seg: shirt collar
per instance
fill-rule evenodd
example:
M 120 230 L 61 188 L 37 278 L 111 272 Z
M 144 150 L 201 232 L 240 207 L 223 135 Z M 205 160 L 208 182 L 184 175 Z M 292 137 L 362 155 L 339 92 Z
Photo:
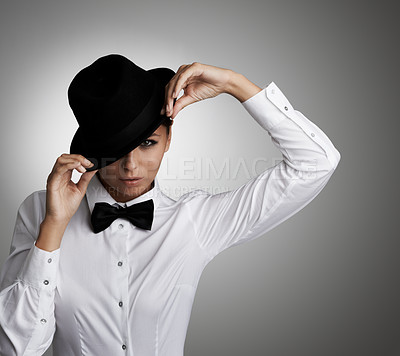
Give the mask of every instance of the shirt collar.
M 94 206 L 96 202 L 104 202 L 108 203 L 112 205 L 117 204 L 124 207 L 127 207 L 149 199 L 153 199 L 154 206 L 154 210 L 158 207 L 161 193 L 157 176 L 155 178 L 153 187 L 147 192 L 125 203 L 117 202 L 108 192 L 102 184 L 96 174 L 95 174 L 90 181 L 86 191 L 86 197 L 90 212 L 92 213 Z

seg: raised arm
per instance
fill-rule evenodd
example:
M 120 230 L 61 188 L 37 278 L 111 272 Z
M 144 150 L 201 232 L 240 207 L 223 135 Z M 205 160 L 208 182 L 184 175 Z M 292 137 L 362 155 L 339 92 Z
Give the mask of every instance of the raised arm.
M 237 98 L 248 112 L 270 136 L 273 143 L 282 153 L 282 160 L 235 190 L 213 195 L 200 190 L 191 193 L 183 198 L 187 200 L 190 208 L 198 242 L 211 258 L 225 249 L 254 239 L 264 234 L 290 217 L 303 208 L 317 196 L 329 180 L 337 166 L 341 156 L 325 133 L 299 111 L 294 109 L 286 97 L 273 81 L 261 90 L 242 75 L 227 70 L 224 89 L 205 90 L 216 80 L 206 79 L 213 73 L 224 73 L 199 64 L 198 69 L 187 67 L 182 68 L 182 79 L 177 78 L 178 85 L 171 83 L 168 92 L 175 91 L 170 87 L 185 88 L 185 82 L 193 87 L 186 89 L 181 105 L 176 101 L 172 114 L 173 118 L 181 106 L 201 98 L 216 93 L 225 92 Z M 195 77 L 194 73 L 202 73 L 202 77 Z M 196 95 L 196 88 L 204 88 L 197 91 L 201 94 Z M 172 104 L 169 96 L 165 102 Z M 224 78 L 224 75 L 219 75 L 215 78 Z
M 10 254 L 2 268 L 0 279 L 0 355 L 36 355 L 43 354 L 50 345 L 55 331 L 54 304 L 55 290 L 57 286 L 58 265 L 61 240 L 70 219 L 75 212 L 86 191 L 88 183 L 96 171 L 84 173 L 85 169 L 80 166 L 85 165 L 84 158 L 73 155 L 63 155 L 56 162 L 47 182 L 47 190 L 33 193 L 24 200 L 18 211 L 11 245 Z M 76 169 L 83 174 L 77 184 L 71 181 L 72 169 Z

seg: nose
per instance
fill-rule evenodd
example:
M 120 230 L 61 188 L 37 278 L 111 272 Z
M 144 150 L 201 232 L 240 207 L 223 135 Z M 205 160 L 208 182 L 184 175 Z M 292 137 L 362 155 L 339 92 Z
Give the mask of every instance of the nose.
M 121 161 L 123 170 L 126 172 L 129 171 L 135 171 L 139 166 L 139 153 L 137 149 L 134 149 L 124 156 Z

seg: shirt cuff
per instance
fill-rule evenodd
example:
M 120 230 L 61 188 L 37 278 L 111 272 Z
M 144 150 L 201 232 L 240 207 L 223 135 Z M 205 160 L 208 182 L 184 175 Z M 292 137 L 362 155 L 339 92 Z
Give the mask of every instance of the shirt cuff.
M 242 104 L 252 117 L 265 129 L 269 131 L 283 120 L 287 119 L 288 115 L 294 112 L 294 110 L 291 104 L 274 82 L 271 82 L 268 86 L 245 101 Z
M 54 289 L 57 283 L 57 279 L 59 262 L 60 248 L 51 252 L 40 249 L 34 244 L 29 252 L 22 268 L 19 273 L 17 278 L 27 284 L 37 289 L 47 288 L 48 289 Z

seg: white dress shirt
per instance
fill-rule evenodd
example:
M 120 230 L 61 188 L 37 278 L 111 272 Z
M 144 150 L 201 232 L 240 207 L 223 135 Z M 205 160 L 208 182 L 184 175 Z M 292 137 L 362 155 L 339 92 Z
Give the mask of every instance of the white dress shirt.
M 151 190 L 128 202 L 127 206 L 152 198 L 155 206 L 152 231 L 137 228 L 121 217 L 102 232 L 95 235 L 91 230 L 90 215 L 96 201 L 118 204 L 107 192 L 95 175 L 90 182 L 86 194 L 66 229 L 60 248 L 52 252 L 41 250 L 34 245 L 45 213 L 46 190 L 37 191 L 28 196 L 19 208 L 9 256 L 2 269 L 0 279 L 0 355 L 42 355 L 53 341 L 54 356 L 92 355 L 97 356 L 178 356 L 183 355 L 184 343 L 196 289 L 203 269 L 214 257 L 227 248 L 247 242 L 261 236 L 296 213 L 313 200 L 328 182 L 340 159 L 340 154 L 323 131 L 293 107 L 275 83 L 271 84 L 241 104 L 269 135 L 282 154 L 282 160 L 238 188 L 224 193 L 214 195 L 199 189 L 185 194 L 175 201 L 162 192 L 157 176 Z

